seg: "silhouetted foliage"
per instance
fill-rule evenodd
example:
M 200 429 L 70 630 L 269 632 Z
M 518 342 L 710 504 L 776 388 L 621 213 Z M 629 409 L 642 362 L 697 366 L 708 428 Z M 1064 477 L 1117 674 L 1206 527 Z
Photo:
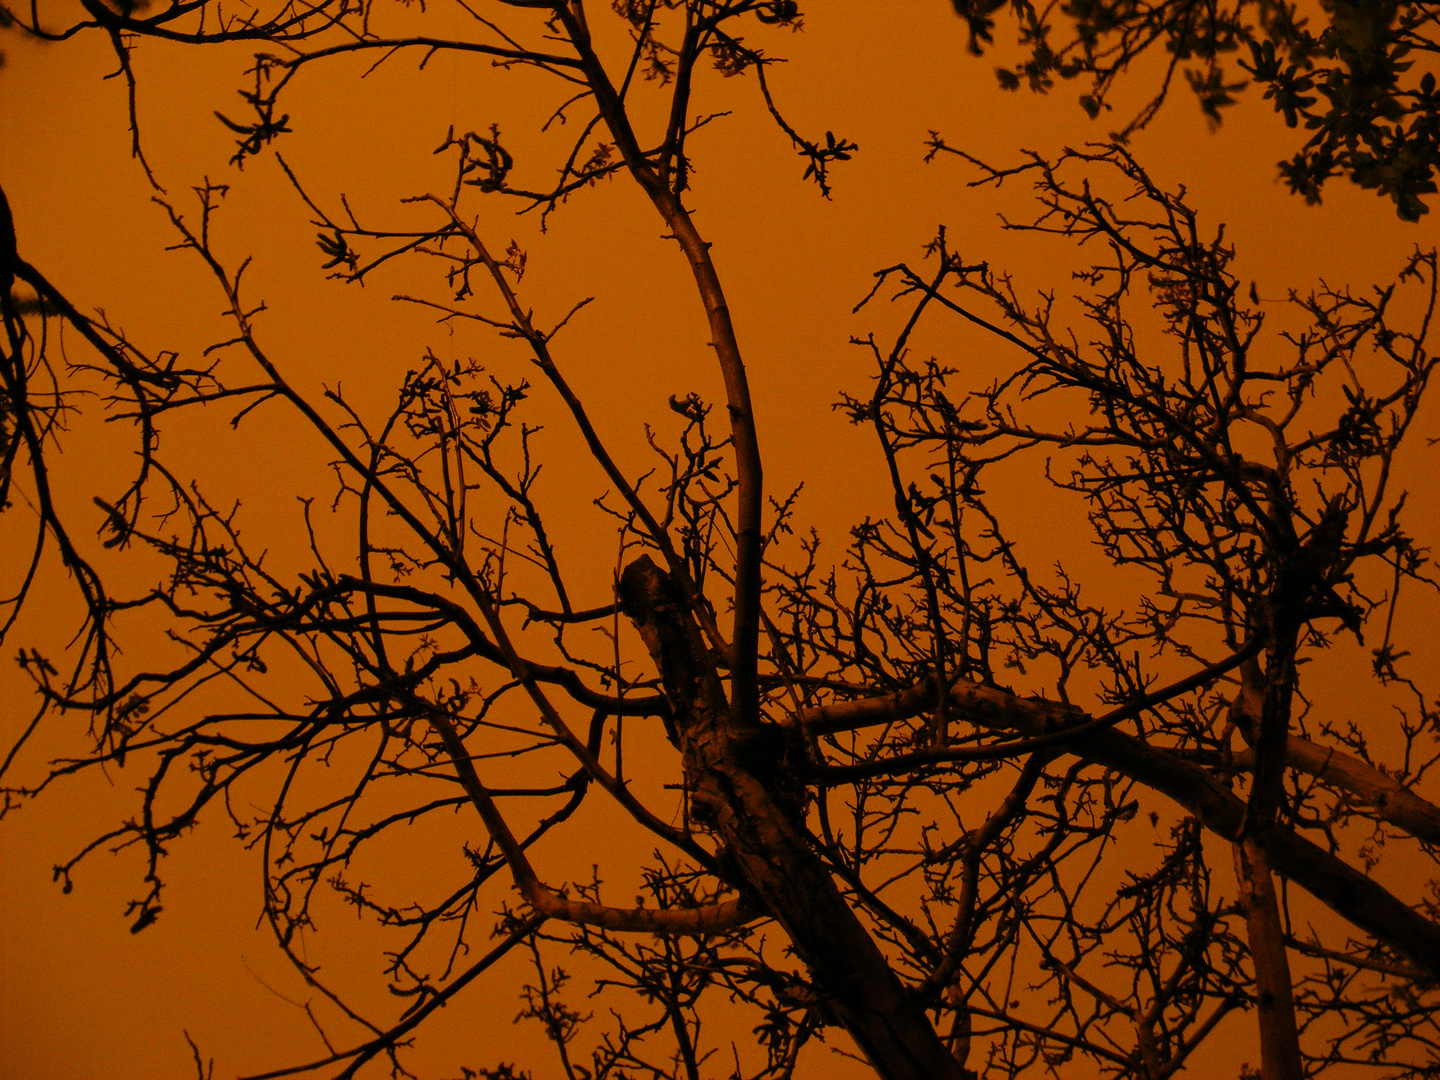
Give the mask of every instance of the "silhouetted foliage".
M 1401 219 L 1417 222 L 1428 209 L 1423 197 L 1434 194 L 1440 161 L 1440 94 L 1435 83 L 1440 59 L 1440 7 L 1429 0 L 1321 0 L 1319 11 L 1281 0 L 1157 0 L 1082 0 L 1037 8 L 1026 0 L 1008 3 L 1026 59 L 996 71 L 1003 87 L 1048 91 L 1059 81 L 1081 79 L 1091 83 L 1079 102 L 1092 119 L 1111 107 L 1108 101 L 1118 78 L 1150 51 L 1164 51 L 1165 69 L 1154 97 L 1121 131 L 1121 139 L 1152 121 L 1181 72 L 1212 124 L 1254 83 L 1290 127 L 1306 132 L 1305 143 L 1278 167 L 1288 187 L 1314 205 L 1328 180 L 1339 175 L 1392 200 Z M 957 13 L 969 23 L 972 52 L 989 45 L 1005 0 L 952 0 Z

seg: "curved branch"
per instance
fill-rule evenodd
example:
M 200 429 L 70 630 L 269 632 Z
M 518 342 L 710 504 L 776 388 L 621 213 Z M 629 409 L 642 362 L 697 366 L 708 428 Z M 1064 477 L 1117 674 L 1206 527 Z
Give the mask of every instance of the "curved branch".
M 732 714 L 741 721 L 758 716 L 758 655 L 761 583 L 763 471 L 746 372 L 727 301 L 710 253 L 710 244 L 701 237 L 678 195 L 667 186 L 641 149 L 624 106 L 594 50 L 584 26 L 570 10 L 559 6 L 556 11 L 578 53 L 597 105 L 629 169 L 661 215 L 689 262 L 705 311 L 725 387 L 738 478 L 734 610 L 730 663 Z
M 499 848 L 525 901 L 542 917 L 622 931 L 704 935 L 722 933 L 757 918 L 753 907 L 742 899 L 691 909 L 622 909 L 558 895 L 540 882 L 524 850 L 495 805 L 491 794 L 478 776 L 470 756 L 453 724 L 444 716 L 434 712 L 426 719 L 444 744 L 461 783 L 495 845 Z

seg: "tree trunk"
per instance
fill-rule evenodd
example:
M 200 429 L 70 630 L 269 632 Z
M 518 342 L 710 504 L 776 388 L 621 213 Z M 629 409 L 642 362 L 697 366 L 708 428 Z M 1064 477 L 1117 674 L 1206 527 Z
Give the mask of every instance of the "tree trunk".
M 1304 1073 L 1298 1041 L 1288 958 L 1275 890 L 1265 851 L 1256 841 L 1247 838 L 1233 844 L 1241 902 L 1246 917 L 1249 945 L 1255 970 L 1258 1023 L 1260 1037 L 1263 1080 L 1303 1080 Z
M 919 997 L 902 984 L 813 851 L 803 827 L 802 790 L 787 785 L 786 743 L 778 728 L 762 726 L 756 716 L 742 720 L 731 714 L 715 664 L 677 586 L 646 556 L 625 569 L 618 588 L 624 611 L 638 629 L 659 668 L 672 708 L 683 757 L 691 819 L 707 828 L 721 846 L 721 857 L 741 888 L 785 929 L 829 1010 L 849 1032 L 884 1080 L 960 1080 L 962 1072 L 928 1019 Z

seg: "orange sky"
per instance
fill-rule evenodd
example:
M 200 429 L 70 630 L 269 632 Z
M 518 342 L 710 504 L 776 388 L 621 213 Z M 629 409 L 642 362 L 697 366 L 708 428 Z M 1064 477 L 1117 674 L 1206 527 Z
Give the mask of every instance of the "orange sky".
M 1057 244 L 1000 232 L 996 211 L 1024 208 L 1024 191 L 971 190 L 959 161 L 920 162 L 928 129 L 997 164 L 1104 135 L 1073 103 L 1079 87 L 1039 98 L 996 90 L 991 60 L 967 56 L 963 26 L 943 0 L 811 3 L 804 32 L 775 47 L 791 59 L 771 77 L 793 124 L 812 135 L 831 129 L 861 146 L 854 162 L 836 167 L 832 202 L 799 180 L 802 165 L 759 108 L 753 80 L 704 75 L 699 111 L 736 110 L 696 138 L 693 207 L 716 253 L 749 367 L 770 493 L 806 482 L 801 520 L 818 525 L 837 559 L 850 522 L 885 511 L 891 499 L 868 439 L 830 410 L 838 390 L 864 387 L 866 360 L 846 339 L 894 324 L 885 304 L 851 315 L 876 268 L 917 258 L 939 223 L 966 257 L 1010 268 L 1027 286 L 1064 288 L 1075 255 Z M 122 813 L 134 779 L 117 773 L 109 791 L 96 775 L 61 787 L 0 825 L 0 1073 L 4 1080 L 133 1080 L 188 1075 L 184 1028 L 218 1061 L 217 1076 L 289 1063 L 321 1049 L 295 1004 L 303 992 L 256 925 L 259 867 L 215 817 L 174 851 L 166 909 L 158 924 L 133 937 L 120 913 L 137 886 L 138 859 L 101 857 L 84 869 L 70 897 L 50 883 L 49 867 Z M 142 342 L 192 355 L 217 335 L 219 302 L 188 257 L 161 250 L 172 239 L 128 146 L 123 85 L 101 80 L 114 66 L 97 37 L 44 48 L 9 35 L 0 76 L 0 177 L 14 213 L 21 252 L 83 309 L 103 308 Z M 403 270 L 360 289 L 318 280 L 314 229 L 270 154 L 237 171 L 226 164 L 233 143 L 212 112 L 236 110 L 247 49 L 194 53 L 145 43 L 136 55 L 144 141 L 159 178 L 182 208 L 202 176 L 233 185 L 220 225 L 222 251 L 255 257 L 252 286 L 271 308 L 261 326 L 295 382 L 314 391 L 340 381 L 361 408 L 381 408 L 424 348 L 504 358 L 506 347 L 475 335 L 457 340 L 417 309 L 385 302 L 408 285 Z M 629 468 L 644 461 L 644 420 L 666 420 L 669 394 L 721 396 L 689 276 L 637 188 L 621 179 L 577 195 L 540 234 L 537 220 L 488 203 L 483 225 L 500 245 L 514 236 L 530 255 L 523 297 L 551 322 L 579 298 L 597 299 L 559 343 L 572 380 Z M 404 220 L 396 198 L 444 187 L 449 164 L 430 155 L 450 126 L 480 130 L 499 122 L 524 168 L 545 174 L 556 144 L 533 134 L 548 108 L 533 76 L 492 70 L 484 61 L 438 60 L 423 74 L 401 57 L 361 83 L 359 61 L 302 76 L 287 103 L 296 132 L 276 144 L 316 198 L 333 207 L 341 191 L 374 220 Z M 1247 101 L 1212 135 L 1189 97 L 1179 96 L 1135 148 L 1162 184 L 1183 181 L 1208 222 L 1224 221 L 1264 299 L 1325 279 L 1362 286 L 1391 278 L 1414 243 L 1435 238 L 1434 225 L 1401 225 L 1387 202 L 1335 182 L 1322 208 L 1308 208 L 1275 183 L 1274 161 L 1293 152 L 1293 138 L 1260 101 Z M 284 417 L 260 412 L 234 436 L 222 431 L 188 462 L 220 500 L 243 499 L 251 531 L 282 557 L 294 538 L 295 494 L 331 492 L 324 450 L 291 437 Z M 520 1056 L 535 1034 L 509 1024 L 517 1006 L 503 983 L 438 1015 L 414 1060 L 425 1076 L 458 1076 L 460 1067 Z M 337 915 L 317 942 L 328 972 L 389 1015 L 372 934 Z M 128 450 L 87 418 L 76 423 L 62 466 L 80 510 Z M 602 485 L 558 424 L 552 436 L 553 484 L 587 499 Z M 46 598 L 16 642 L 58 644 L 74 629 L 74 610 Z M 0 729 L 8 737 L 28 716 L 30 690 L 12 669 L 0 669 Z M 1016 533 L 1043 542 L 1046 520 L 1025 514 L 1030 493 L 1015 492 Z M 579 514 L 558 539 L 571 552 L 586 550 L 587 521 Z M 142 584 L 156 569 L 142 562 L 112 565 L 120 580 Z M 13 563 L 19 532 L 0 528 L 0 559 Z M 606 568 L 579 603 L 606 603 Z M 454 18 L 434 0 L 433 19 Z

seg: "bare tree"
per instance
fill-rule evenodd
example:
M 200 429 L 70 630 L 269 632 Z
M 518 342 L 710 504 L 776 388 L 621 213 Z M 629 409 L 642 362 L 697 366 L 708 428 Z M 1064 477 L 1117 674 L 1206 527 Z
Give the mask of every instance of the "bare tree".
M 283 94 L 296 73 L 342 54 L 465 51 L 551 76 L 576 138 L 551 184 L 531 185 L 498 128 L 446 137 L 452 182 L 373 223 L 285 170 L 314 217 L 327 272 L 345 282 L 376 281 L 407 260 L 434 268 L 432 288 L 396 298 L 524 344 L 528 374 L 427 355 L 407 373 L 387 414 L 370 416 L 336 388 L 312 401 L 256 326 L 260 305 L 217 249 L 226 186 L 206 181 L 191 205 L 160 195 L 184 253 L 209 275 L 226 308 L 230 334 L 188 364 L 80 311 L 0 232 L 6 334 L 3 493 L 35 505 L 34 541 L 4 615 L 9 633 L 52 544 L 89 614 L 66 657 L 19 653 L 40 704 L 2 764 L 7 813 L 69 775 L 116 769 L 143 776 L 133 815 L 56 867 L 62 883 L 96 850 L 137 845 L 148 870 L 128 913 L 138 931 L 161 915 L 164 855 L 204 815 L 224 815 L 265 864 L 264 916 L 300 976 L 348 1017 L 329 1055 L 263 1075 L 404 1073 L 404 1051 L 424 1021 L 515 950 L 534 960 L 522 1013 L 543 1025 L 566 1077 L 789 1077 L 837 1025 L 889 1080 L 1087 1070 L 1153 1080 L 1176 1074 L 1234 1012 L 1255 1014 L 1266 1080 L 1332 1074 L 1359 1063 L 1396 1078 L 1439 1074 L 1440 897 L 1416 887 L 1440 845 L 1440 810 L 1417 791 L 1436 764 L 1439 720 L 1394 618 L 1401 594 L 1434 586 L 1393 477 L 1431 375 L 1437 253 L 1417 250 L 1384 288 L 1297 293 L 1266 315 L 1233 275 L 1230 242 L 1116 144 L 989 168 L 933 136 L 930 154 L 978 185 L 1034 182 L 1039 212 L 1016 224 L 1089 254 L 1074 306 L 958 256 L 939 232 L 922 263 L 881 269 L 872 292 L 905 306 L 899 333 L 860 338 L 875 375 L 839 406 L 874 438 L 894 491 L 894 516 L 857 523 L 840 564 L 827 563 L 789 495 L 767 497 L 744 362 L 709 245 L 685 206 L 704 70 L 750 81 L 822 194 L 854 143 L 799 133 L 767 87 L 765 36 L 798 27 L 797 5 L 783 0 L 619 2 L 602 17 L 573 2 L 512 1 L 473 11 L 467 39 L 411 31 L 425 16 L 334 0 L 236 15 L 203 1 L 144 7 L 85 0 L 82 20 L 57 27 L 10 13 L 39 37 L 108 34 L 127 79 L 132 38 L 259 43 L 236 132 L 238 166 L 291 131 Z M 639 185 L 684 258 L 724 381 L 724 403 L 672 396 L 643 476 L 622 469 L 568 378 L 570 316 L 540 324 L 522 293 L 526 253 L 481 233 L 476 200 L 510 197 L 543 213 L 611 175 Z M 237 511 L 210 498 L 157 438 L 176 415 L 221 409 L 238 424 L 263 404 L 323 439 L 335 462 L 334 516 L 317 525 L 306 495 L 307 565 L 273 566 Z M 113 597 L 51 492 L 47 454 L 84 380 L 104 382 L 112 411 L 135 423 L 140 464 L 132 483 L 100 504 L 105 547 L 149 552 L 168 568 L 160 588 Z M 1133 605 L 1105 608 L 1066 569 L 1031 566 L 986 491 L 1023 468 L 1081 502 L 1114 575 L 1137 591 Z M 384 968 L 405 1009 L 386 1021 L 353 1010 L 297 948 L 327 888 L 403 938 Z M 580 579 L 550 539 L 555 518 L 578 510 L 547 498 L 534 410 L 541 391 L 558 405 L 606 479 L 597 501 L 614 570 Z M 557 880 L 542 843 L 593 802 L 645 832 L 655 849 L 633 905 L 593 880 Z M 365 877 L 368 852 L 396 831 L 450 821 L 470 814 L 478 840 L 415 896 Z M 1363 643 L 1383 710 L 1351 724 L 1306 690 L 1307 664 Z M 1009 374 L 975 387 L 962 360 L 917 359 L 920 327 L 953 319 Z M 91 752 L 63 762 L 30 761 L 26 745 L 54 715 L 93 717 Z M 628 1006 L 605 1020 L 581 1012 L 558 958 L 572 953 Z M 756 1034 L 746 1055 L 718 1052 L 702 1021 L 720 1006 L 740 1008 Z M 171 655 L 117 655 L 118 635 L 140 618 L 166 628 Z M 54 343 L 62 323 L 94 350 L 65 362 Z M 600 48 L 598 18 L 620 21 L 624 53 Z M 474 1076 L 522 1076 L 493 1058 Z

